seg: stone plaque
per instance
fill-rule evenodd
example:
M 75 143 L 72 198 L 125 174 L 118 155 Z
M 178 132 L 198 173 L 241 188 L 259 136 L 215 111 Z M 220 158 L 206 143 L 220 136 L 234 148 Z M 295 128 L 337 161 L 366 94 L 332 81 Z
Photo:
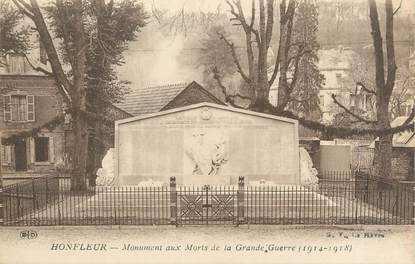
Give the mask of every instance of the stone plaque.
M 122 120 L 116 123 L 116 183 L 122 185 L 135 185 L 142 181 L 150 180 L 167 182 L 171 176 L 175 176 L 179 184 L 201 185 L 206 184 L 235 184 L 238 176 L 244 176 L 249 180 L 266 180 L 284 184 L 295 184 L 299 182 L 298 126 L 296 121 L 212 104 L 205 103 L 162 112 L 156 114 Z

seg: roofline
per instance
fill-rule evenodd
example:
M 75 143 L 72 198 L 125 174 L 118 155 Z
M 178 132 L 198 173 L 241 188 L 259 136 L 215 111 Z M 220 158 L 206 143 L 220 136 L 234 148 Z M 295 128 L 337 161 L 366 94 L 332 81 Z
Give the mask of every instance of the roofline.
M 204 102 L 202 103 L 194 104 L 186 106 L 158 112 L 154 113 L 141 115 L 115 121 L 115 126 L 132 122 L 137 121 L 148 119 L 153 117 L 157 117 L 171 114 L 181 112 L 188 110 L 195 109 L 208 106 L 214 108 L 243 114 L 275 120 L 297 125 L 298 125 L 298 121 L 294 119 L 266 114 L 237 108 L 225 105 L 221 105 L 213 103 Z
M 398 142 L 394 141 L 392 143 L 392 147 L 398 147 L 411 148 L 415 148 L 415 146 L 409 145 L 411 144 L 411 140 L 415 138 L 415 131 L 409 138 L 408 140 L 407 140 L 403 143 Z M 375 142 L 379 141 L 379 137 L 378 137 L 370 143 L 369 146 L 372 146 L 371 148 L 373 148 L 375 147 L 371 145 L 374 145 L 375 143 Z
M 197 82 L 195 81 L 190 82 L 185 88 L 181 90 L 178 94 L 159 110 L 160 111 L 162 111 L 167 107 L 177 98 L 182 94 L 188 89 L 189 89 L 194 86 L 192 85 L 197 85 L 197 88 L 200 90 L 213 100 L 216 101 L 217 104 L 225 105 L 225 103 L 218 99 L 218 98 L 208 91 L 201 85 Z
M 415 139 L 415 132 L 412 133 L 412 134 L 405 143 L 405 144 L 409 144 L 412 140 L 414 137 Z
M 123 112 L 128 115 L 132 117 L 135 116 L 130 113 L 122 109 L 117 106 L 115 106 L 115 105 L 111 103 L 110 105 L 114 108 L 115 108 L 120 111 Z

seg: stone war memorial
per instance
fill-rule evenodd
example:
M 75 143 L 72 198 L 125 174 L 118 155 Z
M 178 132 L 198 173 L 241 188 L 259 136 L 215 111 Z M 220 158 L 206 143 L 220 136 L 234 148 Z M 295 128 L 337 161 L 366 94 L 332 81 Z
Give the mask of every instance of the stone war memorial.
M 300 154 L 298 140 L 298 124 L 296 120 L 284 118 L 208 103 L 201 103 L 171 110 L 119 120 L 115 125 L 115 148 L 114 159 L 115 167 L 113 185 L 139 185 L 144 182 L 154 182 L 168 184 L 170 177 L 176 177 L 178 185 L 237 185 L 238 177 L 244 176 L 247 182 L 270 182 L 274 184 L 282 184 L 293 185 L 300 184 Z

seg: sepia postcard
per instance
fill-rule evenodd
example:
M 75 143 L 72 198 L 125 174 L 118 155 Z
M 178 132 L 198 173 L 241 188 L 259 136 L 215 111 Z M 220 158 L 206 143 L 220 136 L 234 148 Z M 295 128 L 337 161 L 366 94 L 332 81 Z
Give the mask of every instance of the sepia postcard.
M 358 263 L 415 264 L 415 6 L 413 0 L 0 0 L 0 264 L 55 263 Z

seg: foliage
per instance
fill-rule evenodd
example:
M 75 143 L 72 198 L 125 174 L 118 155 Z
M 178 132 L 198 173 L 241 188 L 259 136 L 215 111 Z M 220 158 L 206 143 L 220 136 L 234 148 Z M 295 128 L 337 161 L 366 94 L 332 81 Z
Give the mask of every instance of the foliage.
M 97 142 L 90 142 L 89 137 L 91 127 L 101 132 L 101 127 L 107 124 L 105 116 L 105 106 L 120 99 L 124 92 L 126 82 L 119 82 L 115 73 L 114 67 L 123 63 L 122 53 L 127 47 L 127 42 L 134 40 L 140 27 L 145 25 L 145 13 L 141 4 L 134 0 L 125 0 L 120 2 L 100 0 L 88 1 L 76 0 L 66 1 L 58 0 L 41 10 L 37 0 L 31 0 L 29 4 L 24 0 L 13 0 L 14 4 L 34 23 L 46 52 L 52 71 L 37 69 L 47 74 L 55 77 L 56 87 L 67 106 L 66 112 L 71 114 L 72 130 L 74 138 L 73 151 L 73 169 L 71 177 L 71 190 L 81 190 L 87 188 L 86 179 L 88 172 L 88 163 L 91 164 L 88 154 L 89 146 Z M 103 157 L 99 156 L 92 161 L 93 166 L 100 166 L 98 159 Z M 45 12 L 50 15 L 47 21 L 44 17 Z M 55 39 L 51 37 L 51 32 L 55 33 Z
M 303 45 L 304 49 L 308 51 L 302 55 L 298 65 L 299 70 L 298 80 L 291 94 L 290 102 L 286 107 L 299 115 L 316 120 L 320 119 L 321 113 L 319 105 L 319 99 L 318 95 L 321 88 L 324 77 L 319 71 L 317 63 L 318 63 L 318 55 L 319 45 L 317 41 L 318 23 L 318 13 L 316 1 L 312 0 L 305 0 L 300 2 L 296 10 L 292 42 L 298 45 Z M 296 56 L 298 52 L 294 52 L 292 56 Z M 293 64 L 291 71 L 294 71 Z
M 206 79 L 210 79 L 212 74 L 212 70 L 215 66 L 222 74 L 222 78 L 233 74 L 236 72 L 236 68 L 233 62 L 232 56 L 229 52 L 228 48 L 224 42 L 218 37 L 218 32 L 228 37 L 230 34 L 226 32 L 225 28 L 222 26 L 215 26 L 210 28 L 205 37 L 201 41 L 202 48 L 200 54 L 198 58 L 199 63 L 198 66 L 202 66 L 205 78 Z
M 359 120 L 358 120 L 343 110 L 342 112 L 336 114 L 333 119 L 332 124 L 333 126 L 342 127 L 348 127 L 354 129 L 370 129 L 374 127 L 372 124 L 368 124 Z M 345 138 L 352 138 L 361 139 L 365 138 L 370 139 L 374 139 L 374 135 L 358 135 L 358 136 L 351 134 L 347 135 L 345 135 Z M 351 107 L 350 110 L 354 113 L 358 115 L 363 117 L 367 116 L 367 112 L 366 112 L 361 109 Z
M 136 40 L 137 34 L 146 23 L 147 16 L 142 5 L 134 0 L 125 0 L 118 3 L 111 1 L 107 4 L 102 1 L 84 1 L 85 17 L 85 35 L 89 42 L 86 54 L 87 58 L 86 70 L 87 74 L 88 95 L 90 106 L 96 110 L 100 109 L 107 104 L 120 102 L 125 94 L 128 90 L 128 82 L 119 80 L 115 71 L 115 67 L 124 63 L 123 53 L 128 47 L 128 42 Z M 47 7 L 56 37 L 64 41 L 66 45 L 61 45 L 61 52 L 66 63 L 71 63 L 74 52 L 73 40 L 74 36 L 73 24 L 74 14 L 73 8 L 69 5 L 64 5 L 60 6 L 55 4 Z
M 71 172 L 73 168 L 73 164 L 72 161 L 71 156 L 66 153 L 64 153 L 64 155 L 55 162 L 55 168 L 57 172 L 63 174 L 67 174 Z
M 24 52 L 30 48 L 29 42 L 30 32 L 30 26 L 19 26 L 23 23 L 24 16 L 21 12 L 12 5 L 9 0 L 0 0 L 0 54 L 10 51 L 19 52 L 17 53 Z

